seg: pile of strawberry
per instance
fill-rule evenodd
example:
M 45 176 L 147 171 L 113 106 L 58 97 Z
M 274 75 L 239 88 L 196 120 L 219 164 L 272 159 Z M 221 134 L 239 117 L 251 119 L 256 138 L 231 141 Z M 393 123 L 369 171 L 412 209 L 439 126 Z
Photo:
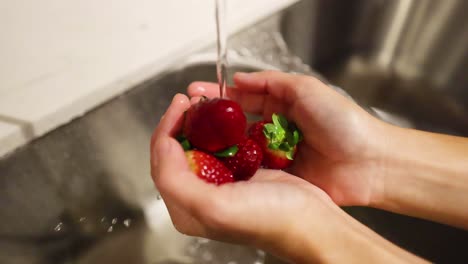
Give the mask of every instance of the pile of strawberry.
M 197 176 L 210 183 L 219 184 L 250 179 L 261 166 L 272 169 L 284 169 L 290 166 L 297 151 L 297 145 L 301 140 L 302 136 L 296 126 L 288 122 L 282 115 L 272 114 L 272 121 L 260 121 L 252 124 L 246 134 L 247 126 L 247 120 L 240 106 L 234 101 L 218 98 L 211 99 L 203 98 L 196 104 L 192 105 L 185 114 L 183 129 L 182 133 L 178 138 L 184 149 L 191 169 Z

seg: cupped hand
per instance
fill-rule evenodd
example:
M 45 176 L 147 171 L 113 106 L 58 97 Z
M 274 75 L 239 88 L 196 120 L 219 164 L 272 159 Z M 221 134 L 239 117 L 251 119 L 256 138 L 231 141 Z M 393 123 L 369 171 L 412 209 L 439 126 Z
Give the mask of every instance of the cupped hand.
M 252 73 L 237 73 L 234 77 L 234 86 L 227 89 L 227 96 L 238 102 L 246 112 L 261 115 L 266 119 L 271 118 L 271 113 L 280 113 L 295 122 L 304 135 L 304 140 L 298 149 L 297 157 L 289 172 L 306 180 L 321 188 L 339 205 L 369 205 L 380 187 L 379 167 L 381 162 L 380 155 L 384 139 L 382 134 L 381 123 L 357 105 L 315 78 L 307 76 L 295 75 L 273 71 Z M 219 95 L 218 84 L 202 82 L 195 82 L 190 85 L 188 89 L 192 102 L 196 102 L 200 96 L 214 97 Z
M 182 233 L 194 236 L 199 236 L 219 240 L 249 244 L 267 250 L 273 251 L 280 256 L 290 259 L 294 259 L 294 254 L 299 251 L 298 239 L 305 224 L 309 225 L 317 221 L 326 221 L 327 215 L 333 214 L 339 209 L 322 190 L 302 179 L 281 171 L 277 171 L 260 169 L 249 181 L 226 184 L 218 186 L 204 182 L 190 171 L 182 146 L 173 138 L 180 131 L 183 114 L 190 106 L 189 100 L 185 95 L 177 94 L 171 104 L 154 133 L 151 142 L 151 173 L 157 188 L 166 204 L 175 227 Z M 317 224 L 320 230 L 324 230 L 323 225 Z

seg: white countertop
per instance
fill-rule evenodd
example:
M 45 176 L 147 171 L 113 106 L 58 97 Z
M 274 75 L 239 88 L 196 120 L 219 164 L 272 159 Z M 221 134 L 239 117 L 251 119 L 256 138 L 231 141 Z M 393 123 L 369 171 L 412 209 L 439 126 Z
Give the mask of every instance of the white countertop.
M 215 41 L 214 1 L 208 0 L 74 0 L 70 1 L 54 0 L 32 1 L 24 0 L 2 2 L 0 10 L 1 23 L 0 66 L 0 156 L 49 131 L 130 88 L 134 85 L 154 75 L 181 58 Z M 228 0 L 228 27 L 230 32 L 236 31 L 295 2 L 295 0 Z

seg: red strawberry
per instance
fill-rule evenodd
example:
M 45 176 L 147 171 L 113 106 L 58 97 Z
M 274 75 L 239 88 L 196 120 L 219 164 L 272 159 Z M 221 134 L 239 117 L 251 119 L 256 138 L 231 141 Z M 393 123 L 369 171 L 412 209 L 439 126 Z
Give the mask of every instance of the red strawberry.
M 262 161 L 263 155 L 262 150 L 259 144 L 255 141 L 251 139 L 246 139 L 237 145 L 237 152 L 234 156 L 230 157 L 222 158 L 221 160 L 226 166 L 226 167 L 232 171 L 234 175 L 234 179 L 237 181 L 250 179 L 253 176 L 260 166 Z
M 241 108 L 236 102 L 225 99 L 216 98 L 214 99 L 203 99 L 198 103 L 192 106 L 186 113 L 183 131 L 190 143 L 196 148 L 209 152 L 217 152 L 239 143 L 244 137 L 246 126 L 246 118 Z
M 213 156 L 203 152 L 195 150 L 191 150 L 184 152 L 187 158 L 191 169 L 198 177 L 210 183 L 218 185 L 226 183 L 234 182 L 233 173 L 223 165 L 223 163 L 218 160 Z
M 249 129 L 249 136 L 258 142 L 262 148 L 263 154 L 263 160 L 262 164 L 266 167 L 272 169 L 284 169 L 290 166 L 297 151 L 297 144 L 301 139 L 301 135 L 294 124 L 290 124 L 283 116 L 279 115 L 273 114 L 272 118 L 272 122 L 260 121 L 253 124 Z

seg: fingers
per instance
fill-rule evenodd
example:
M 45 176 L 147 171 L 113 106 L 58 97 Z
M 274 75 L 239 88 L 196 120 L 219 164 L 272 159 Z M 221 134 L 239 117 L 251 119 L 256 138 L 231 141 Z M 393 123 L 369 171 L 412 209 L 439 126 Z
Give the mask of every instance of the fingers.
M 303 95 L 306 91 L 307 86 L 311 85 L 314 79 L 313 78 L 285 73 L 277 71 L 262 71 L 264 72 L 244 73 L 236 73 L 234 76 L 234 80 L 235 84 L 241 91 L 245 92 L 261 94 L 269 94 L 276 98 L 283 100 L 287 104 L 293 103 L 298 98 Z
M 154 149 L 159 164 L 156 171 L 152 175 L 157 188 L 165 201 L 174 225 L 179 232 L 189 235 L 205 236 L 206 232 L 202 225 L 195 217 L 199 215 L 201 205 L 204 198 L 209 194 L 214 193 L 209 188 L 208 184 L 204 183 L 193 174 L 190 170 L 183 150 L 178 142 L 171 137 L 163 136 L 156 141 Z
M 265 95 L 261 94 L 256 94 L 242 91 L 236 88 L 228 87 L 226 91 L 229 98 L 239 103 L 245 112 L 256 114 L 263 114 L 263 107 L 265 100 Z M 201 96 L 205 96 L 209 98 L 219 96 L 219 85 L 214 83 L 206 82 L 195 82 L 190 84 L 188 88 L 188 93 L 191 97 L 191 103 L 194 104 L 200 100 Z
M 187 90 L 189 95 L 192 97 L 196 97 L 205 96 L 209 98 L 219 97 L 220 96 L 219 85 L 215 83 L 207 82 L 194 82 L 189 85 L 189 86 Z
M 167 135 L 172 134 L 176 132 L 181 128 L 183 116 L 184 112 L 190 107 L 189 99 L 185 95 L 181 94 L 176 94 L 173 99 L 168 109 L 161 120 L 158 126 L 158 132 L 162 135 Z
M 200 211 L 200 207 L 205 199 L 210 195 L 214 195 L 216 191 L 216 187 L 206 183 L 193 174 L 190 169 L 184 151 L 181 146 L 174 138 L 167 136 L 161 136 L 155 144 L 154 150 L 158 165 L 157 169 L 153 175 L 153 179 L 158 189 L 164 198 L 168 198 L 172 201 L 186 209 L 192 216 Z
M 184 95 L 180 94 L 176 94 L 173 99 L 169 107 L 166 112 L 161 118 L 160 122 L 154 132 L 151 138 L 150 149 L 150 154 L 151 158 L 150 162 L 151 168 L 151 174 L 153 175 L 158 165 L 158 160 L 154 151 L 154 147 L 157 140 L 162 136 L 167 136 L 172 135 L 178 131 L 180 131 L 182 126 L 184 112 L 190 107 L 189 99 Z
M 296 75 L 275 71 L 263 71 L 265 72 L 243 73 L 236 73 L 234 76 L 235 88 L 228 88 L 227 93 L 228 97 L 239 103 L 246 112 L 268 116 L 273 112 L 279 112 L 283 113 L 299 99 L 312 94 L 324 85 L 317 79 L 300 75 Z M 219 88 L 218 84 L 206 82 L 195 82 L 190 85 L 188 89 L 189 96 L 198 97 L 203 95 L 209 97 L 219 96 Z M 193 99 L 196 103 L 199 99 Z

